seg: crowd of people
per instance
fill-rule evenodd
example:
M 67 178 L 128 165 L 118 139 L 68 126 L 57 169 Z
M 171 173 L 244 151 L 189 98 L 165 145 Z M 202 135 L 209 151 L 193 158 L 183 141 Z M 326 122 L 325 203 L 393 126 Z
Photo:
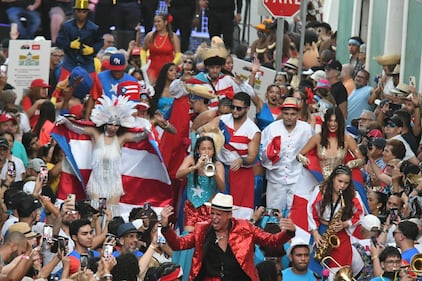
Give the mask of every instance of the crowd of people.
M 40 25 L 33 13 L 42 3 L 36 1 L 25 8 L 16 1 L 9 2 L 7 13 L 15 31 L 2 41 L 0 88 L 0 163 L 1 169 L 0 210 L 1 242 L 0 249 L 0 280 L 368 280 L 416 280 L 422 273 L 422 221 L 421 128 L 420 97 L 415 84 L 400 83 L 400 55 L 381 54 L 375 58 L 383 71 L 373 79 L 365 68 L 365 43 L 359 36 L 350 37 L 348 42 L 337 42 L 330 25 L 312 16 L 304 24 L 297 18 L 292 26 L 285 22 L 281 71 L 276 72 L 273 84 L 259 86 L 267 89 L 263 96 L 256 91 L 263 67 L 275 69 L 276 24 L 270 17 L 257 26 L 258 38 L 248 50 L 233 43 L 233 24 L 241 21 L 242 1 L 173 1 L 166 9 L 144 14 L 144 34 L 138 22 L 141 6 L 135 1 L 116 1 L 116 14 L 128 14 L 113 21 L 120 29 L 134 32 L 127 49 L 116 49 L 114 36 L 104 30 L 93 13 L 97 1 L 78 0 L 73 4 L 59 1 L 50 8 L 51 28 L 50 75 L 48 81 L 34 76 L 25 93 L 17 93 L 7 79 L 8 45 L 10 39 L 33 39 Z M 208 10 L 210 40 L 194 50 L 189 49 L 189 35 L 201 9 Z M 246 80 L 233 71 L 234 57 L 248 61 L 250 75 Z M 337 44 L 348 44 L 350 61 L 339 62 L 335 52 Z M 140 189 L 134 188 L 130 178 L 140 170 L 145 171 Z M 299 71 L 300 31 L 305 33 L 302 74 Z M 22 12 L 28 23 L 23 25 L 15 16 Z M 165 168 L 161 170 L 150 159 L 159 159 Z M 148 188 L 148 200 L 139 202 Z M 314 12 L 319 1 L 310 1 Z M 143 3 L 142 11 L 152 10 Z M 156 9 L 159 1 L 150 1 Z M 146 161 L 137 163 L 142 154 Z

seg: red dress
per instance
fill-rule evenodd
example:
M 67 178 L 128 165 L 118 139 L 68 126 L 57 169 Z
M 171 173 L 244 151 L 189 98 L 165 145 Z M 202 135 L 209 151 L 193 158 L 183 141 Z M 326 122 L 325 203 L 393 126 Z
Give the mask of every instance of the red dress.
M 164 64 L 168 63 L 173 61 L 174 57 L 174 46 L 171 41 L 168 34 L 164 35 L 156 34 L 156 35 L 149 47 L 149 59 L 151 60 L 151 64 L 148 70 L 148 75 L 151 80 L 156 80 L 160 71 Z

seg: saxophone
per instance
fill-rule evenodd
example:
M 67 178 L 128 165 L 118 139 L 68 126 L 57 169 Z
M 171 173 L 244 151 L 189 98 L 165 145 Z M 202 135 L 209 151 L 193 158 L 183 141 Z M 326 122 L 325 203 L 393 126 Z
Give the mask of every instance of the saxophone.
M 345 204 L 343 196 L 342 191 L 339 191 L 339 194 L 341 202 L 341 208 L 335 213 L 328 226 L 327 230 L 323 233 L 322 238 L 322 246 L 316 248 L 314 256 L 315 259 L 320 262 L 327 256 L 328 256 L 332 249 L 340 246 L 340 240 L 335 231 L 334 226 L 337 222 L 341 222 L 341 219 L 345 208 Z

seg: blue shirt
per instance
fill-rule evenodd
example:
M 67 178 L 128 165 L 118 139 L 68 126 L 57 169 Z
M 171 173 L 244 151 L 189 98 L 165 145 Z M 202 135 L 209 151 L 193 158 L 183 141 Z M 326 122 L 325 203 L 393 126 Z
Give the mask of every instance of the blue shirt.
M 411 260 L 413 256 L 419 253 L 419 251 L 414 247 L 412 248 L 407 250 L 402 253 L 402 260 L 404 260 L 408 263 L 410 263 Z
M 101 85 L 103 89 L 104 94 L 110 98 L 112 98 L 112 96 L 118 96 L 118 86 L 121 82 L 128 81 L 133 81 L 137 82 L 136 78 L 126 73 L 124 73 L 123 77 L 120 79 L 116 79 L 112 76 L 111 71 L 112 70 L 108 70 L 102 72 L 98 74 L 98 77 L 101 83 Z
M 312 271 L 308 270 L 305 274 L 301 274 L 301 275 L 295 273 L 290 269 L 292 268 L 288 268 L 282 271 L 283 280 L 305 281 L 315 281 L 317 280 L 315 276 Z
M 72 256 L 78 259 L 79 261 L 80 259 L 80 253 L 75 250 L 74 250 L 67 256 Z M 98 251 L 92 250 L 90 251 L 93 253 L 95 258 L 100 258 L 100 253 Z
M 348 114 L 346 122 L 346 125 L 350 125 L 352 120 L 355 119 L 359 118 L 363 110 L 367 110 L 372 111 L 372 106 L 368 104 L 368 100 L 370 96 L 372 88 L 371 86 L 365 86 L 360 88 L 359 88 L 352 91 L 352 92 L 348 98 Z

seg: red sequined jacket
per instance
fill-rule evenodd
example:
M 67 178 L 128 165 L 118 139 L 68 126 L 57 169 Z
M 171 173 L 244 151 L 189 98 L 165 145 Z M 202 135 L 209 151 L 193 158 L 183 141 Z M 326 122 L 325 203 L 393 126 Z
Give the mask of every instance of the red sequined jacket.
M 276 234 L 272 234 L 265 232 L 260 228 L 253 225 L 248 220 L 238 220 L 232 218 L 228 243 L 233 253 L 244 272 L 249 276 L 252 281 L 258 281 L 259 279 L 254 264 L 254 245 L 281 247 L 295 235 L 294 232 L 284 231 Z M 210 227 L 209 221 L 196 224 L 194 231 L 186 236 L 182 237 L 178 237 L 176 233 L 171 229 L 162 232 L 172 250 L 181 250 L 195 248 L 192 260 L 192 265 L 189 280 L 192 281 L 197 277 L 201 269 L 203 256 L 203 248 L 207 232 Z

